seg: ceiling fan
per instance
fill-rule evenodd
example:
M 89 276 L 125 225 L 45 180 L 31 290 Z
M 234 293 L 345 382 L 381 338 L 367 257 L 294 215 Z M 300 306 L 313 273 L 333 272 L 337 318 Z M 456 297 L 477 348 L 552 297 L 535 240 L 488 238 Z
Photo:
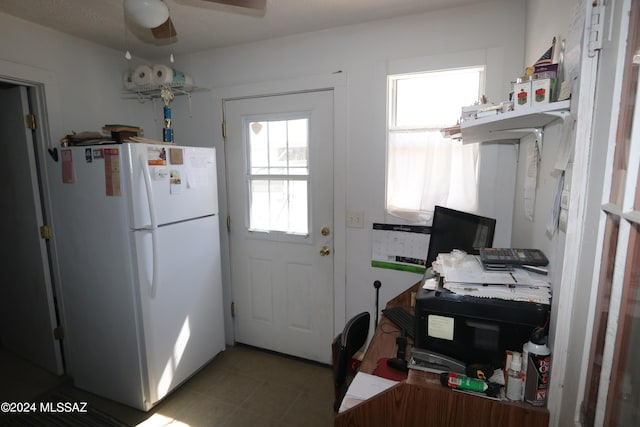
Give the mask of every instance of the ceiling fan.
M 135 23 L 142 27 L 151 29 L 152 34 L 155 39 L 168 39 L 177 36 L 175 27 L 172 23 L 167 5 L 161 0 L 124 0 L 124 5 L 125 15 Z M 266 0 L 200 0 L 210 2 L 252 9 L 262 10 L 265 8 Z

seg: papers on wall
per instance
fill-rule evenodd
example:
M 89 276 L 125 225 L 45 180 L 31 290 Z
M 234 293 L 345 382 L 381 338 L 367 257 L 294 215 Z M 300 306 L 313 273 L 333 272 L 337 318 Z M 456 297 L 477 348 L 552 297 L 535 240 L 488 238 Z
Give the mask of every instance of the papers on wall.
M 497 298 L 507 300 L 533 302 L 550 305 L 551 295 L 550 285 L 545 276 L 528 272 L 522 269 L 516 268 L 509 272 L 485 271 L 478 256 L 466 255 L 462 262 L 455 264 L 446 262 L 446 254 L 440 254 L 438 258 L 438 270 L 443 278 L 443 287 L 452 292 L 461 295 L 488 298 Z
M 561 204 L 562 194 L 564 190 L 564 178 L 565 176 L 563 172 L 557 179 L 556 193 L 554 199 L 554 203 L 552 207 L 551 215 L 549 215 L 546 231 L 549 236 L 553 236 L 556 232 L 558 228 L 561 208 Z
M 540 158 L 540 153 L 538 144 L 538 140 L 535 143 L 531 144 L 527 147 L 526 161 L 526 168 L 524 186 L 524 205 L 525 217 L 531 221 L 533 221 L 538 173 L 538 169 Z
M 564 66 L 565 73 L 563 77 L 563 81 L 576 82 L 580 74 L 581 54 L 583 34 L 585 26 L 585 19 L 584 6 L 580 2 L 576 2 L 569 15 L 569 23 L 565 45 Z
M 570 160 L 573 144 L 572 143 L 575 139 L 575 118 L 572 112 L 569 117 L 567 117 L 563 120 L 562 127 L 561 136 L 558 143 L 558 151 L 556 155 L 556 160 L 554 166 L 555 169 L 562 171 L 566 171 Z
M 371 265 L 375 267 L 409 271 L 417 273 L 424 273 L 429 241 L 429 235 L 432 227 L 424 226 L 414 226 L 374 223 L 372 235 L 372 258 Z

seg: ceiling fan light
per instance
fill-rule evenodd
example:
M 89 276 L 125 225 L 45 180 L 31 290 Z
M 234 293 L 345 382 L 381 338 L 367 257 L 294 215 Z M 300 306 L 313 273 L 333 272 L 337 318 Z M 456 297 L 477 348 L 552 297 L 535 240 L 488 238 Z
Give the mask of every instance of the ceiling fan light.
M 165 3 L 160 0 L 124 0 L 124 8 L 127 17 L 137 24 L 145 28 L 154 28 L 159 26 L 165 22 L 169 17 L 169 11 Z

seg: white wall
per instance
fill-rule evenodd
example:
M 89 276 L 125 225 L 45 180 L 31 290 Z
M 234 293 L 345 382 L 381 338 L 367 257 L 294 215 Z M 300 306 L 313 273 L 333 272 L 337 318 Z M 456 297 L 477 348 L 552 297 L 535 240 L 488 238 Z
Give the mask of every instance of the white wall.
M 120 95 L 122 88 L 122 73 L 127 67 L 127 62 L 124 58 L 124 54 L 71 36 L 0 13 L 0 59 L 16 65 L 40 70 L 51 77 L 50 85 L 46 88 L 49 112 L 52 116 L 50 146 L 57 144 L 60 138 L 74 131 L 100 131 L 103 125 L 109 123 L 122 123 L 138 125 L 146 129 L 148 136 L 153 136 L 150 108 L 140 109 L 138 101 L 122 99 Z M 5 66 L 0 65 L 0 77 L 21 77 L 10 75 L 14 67 Z
M 516 190 L 516 196 L 512 242 L 513 245 L 535 245 L 553 257 L 550 267 L 551 270 L 562 265 L 562 258 L 555 258 L 562 255 L 562 250 L 556 246 L 561 243 L 557 236 L 550 238 L 546 232 L 547 225 L 556 189 L 556 178 L 557 172 L 554 167 L 560 148 L 560 140 L 563 136 L 562 121 L 557 121 L 545 128 L 544 141 L 541 155 L 542 159 L 540 167 L 535 209 L 533 222 L 526 219 L 524 214 L 523 197 L 525 162 L 527 150 L 534 141 L 533 136 L 525 138 L 520 143 L 518 180 Z M 525 42 L 525 65 L 532 65 L 550 46 L 554 35 L 559 39 L 556 45 L 556 59 L 561 39 L 567 37 L 570 12 L 575 4 L 575 0 L 564 0 L 559 2 L 552 0 L 527 1 L 526 37 Z M 524 66 L 520 73 L 524 74 Z
M 341 184 L 346 192 L 346 209 L 365 212 L 365 229 L 346 228 L 346 307 L 336 307 L 336 312 L 346 311 L 346 318 L 362 310 L 373 311 L 375 302 L 373 281 L 382 280 L 380 299 L 382 304 L 420 279 L 418 275 L 370 267 L 371 241 L 371 223 L 376 222 L 398 222 L 384 213 L 386 141 L 386 76 L 389 62 L 486 49 L 491 62 L 487 74 L 487 94 L 494 103 L 507 99 L 510 81 L 521 73 L 523 60 L 525 8 L 524 1 L 492 1 L 480 5 L 339 28 L 185 56 L 176 59 L 176 67 L 192 75 L 197 85 L 215 91 L 194 93 L 191 99 L 191 117 L 188 113 L 188 102 L 185 98 L 175 100 L 173 110 L 176 141 L 207 145 L 213 144 L 223 153 L 223 145 L 220 133 L 220 117 L 214 117 L 213 113 L 220 110 L 220 100 L 215 97 L 216 90 L 255 83 L 278 81 L 342 72 L 347 75 L 346 102 L 347 130 L 346 147 L 337 147 L 346 153 L 346 180 Z M 499 243 L 508 245 L 511 234 L 511 211 L 513 206 L 515 151 L 512 147 L 486 146 L 480 175 L 482 180 L 481 213 L 499 218 Z M 345 222 L 346 211 L 335 220 Z M 336 329 L 342 328 L 337 314 Z
M 553 383 L 549 406 L 552 412 L 551 425 L 572 425 L 577 402 L 581 401 L 577 395 L 584 344 L 587 312 L 593 266 L 593 248 L 587 253 L 581 247 L 580 258 L 584 258 L 574 283 L 561 283 L 563 275 L 563 263 L 565 256 L 566 233 L 561 231 L 552 236 L 546 232 L 555 196 L 558 172 L 554 167 L 563 138 L 570 137 L 563 133 L 563 121 L 557 121 L 545 128 L 543 149 L 540 167 L 534 221 L 525 219 L 522 205 L 524 173 L 523 166 L 519 169 L 514 218 L 513 245 L 533 244 L 548 254 L 550 260 L 549 271 L 554 297 L 552 308 L 549 343 L 553 353 L 556 347 L 556 335 L 566 337 L 570 343 L 558 343 L 558 348 L 566 349 L 566 354 L 556 354 L 551 374 Z M 558 37 L 556 47 L 556 57 L 562 39 L 568 37 L 571 18 L 576 7 L 584 8 L 588 2 L 577 0 L 538 0 L 527 2 L 526 40 L 525 56 L 527 65 L 532 65 L 548 48 L 554 36 Z M 571 319 L 570 323 L 557 323 L 559 305 L 572 308 L 572 313 L 564 316 Z M 526 138 L 521 143 L 520 165 L 524 165 L 526 149 L 533 143 L 533 138 Z M 575 295 L 569 295 L 570 301 L 560 301 L 561 290 L 575 285 Z M 579 93 L 574 93 L 572 97 L 572 110 L 575 118 Z M 574 194 L 577 200 L 585 195 Z M 572 175 L 571 170 L 567 175 L 569 181 Z M 587 123 L 580 126 L 591 126 Z

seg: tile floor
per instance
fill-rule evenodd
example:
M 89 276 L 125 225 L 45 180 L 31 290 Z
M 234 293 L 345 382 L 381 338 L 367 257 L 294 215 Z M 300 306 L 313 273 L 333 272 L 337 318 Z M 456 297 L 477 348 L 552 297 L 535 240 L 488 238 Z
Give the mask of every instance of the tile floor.
M 150 427 L 166 426 L 171 427 L 227 426 L 276 427 L 328 427 L 333 425 L 334 414 L 332 410 L 333 398 L 332 371 L 330 367 L 283 356 L 244 346 L 239 345 L 229 348 L 220 354 L 197 374 L 149 412 L 145 413 L 95 396 L 74 388 L 68 377 L 56 377 L 31 365 L 0 349 L 0 401 L 28 401 L 53 388 L 62 388 L 67 394 L 96 407 L 133 426 Z

